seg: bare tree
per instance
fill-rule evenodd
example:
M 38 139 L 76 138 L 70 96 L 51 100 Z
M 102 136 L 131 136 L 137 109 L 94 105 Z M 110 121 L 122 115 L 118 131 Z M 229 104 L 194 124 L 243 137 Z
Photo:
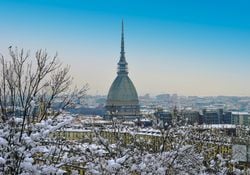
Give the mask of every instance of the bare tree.
M 44 122 L 46 120 L 56 120 L 56 117 L 60 115 L 64 109 L 74 104 L 76 100 L 84 97 L 88 86 L 84 85 L 80 90 L 71 87 L 72 82 L 72 78 L 69 74 L 70 66 L 64 66 L 59 62 L 57 53 L 51 58 L 45 50 L 37 50 L 33 58 L 29 52 L 26 52 L 22 49 L 15 48 L 9 47 L 10 58 L 6 58 L 0 54 L 0 112 L 1 123 L 0 131 L 4 132 L 10 130 L 0 137 L 4 139 L 5 147 L 0 148 L 1 156 L 6 162 L 4 173 L 17 174 L 22 173 L 21 167 L 26 155 L 18 150 L 18 146 L 21 146 L 27 142 L 27 139 L 32 137 L 32 134 L 37 133 L 39 127 L 38 123 Z M 51 122 L 47 125 L 53 125 L 57 130 L 66 123 L 58 125 L 55 123 Z M 25 147 L 23 151 L 32 149 L 31 145 Z M 40 140 L 41 141 L 49 135 L 44 134 L 45 137 Z

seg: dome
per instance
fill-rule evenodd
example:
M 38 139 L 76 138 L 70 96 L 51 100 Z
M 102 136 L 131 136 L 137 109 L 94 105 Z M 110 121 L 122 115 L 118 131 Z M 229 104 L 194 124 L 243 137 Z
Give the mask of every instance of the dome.
M 118 75 L 110 87 L 107 99 L 107 104 L 105 105 L 109 106 L 116 105 L 114 106 L 132 105 L 137 105 L 139 104 L 138 97 L 135 87 L 130 79 L 127 75 Z
M 121 47 L 120 58 L 118 64 L 117 78 L 114 80 L 109 90 L 105 108 L 106 108 L 106 115 L 108 119 L 112 119 L 114 116 L 119 118 L 122 119 L 128 119 L 128 120 L 137 118 L 140 114 L 140 109 L 138 97 L 135 87 L 133 83 L 128 76 L 128 64 L 125 57 L 123 29 L 123 21 L 122 24 L 122 28 Z

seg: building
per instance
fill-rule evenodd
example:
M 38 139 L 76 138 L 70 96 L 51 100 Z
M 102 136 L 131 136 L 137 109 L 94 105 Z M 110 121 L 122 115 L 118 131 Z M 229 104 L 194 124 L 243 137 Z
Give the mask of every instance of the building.
M 249 126 L 250 124 L 250 113 L 246 112 L 233 111 L 229 111 L 223 112 L 223 109 L 203 109 L 202 122 L 200 123 L 207 124 L 225 124 L 242 125 Z
M 249 126 L 250 124 L 250 114 L 247 112 L 241 112 L 231 111 L 233 112 L 229 111 L 231 112 L 226 112 L 224 116 L 224 123 L 228 124 L 243 125 Z
M 124 42 L 124 26 L 122 21 L 122 27 L 121 46 L 120 59 L 118 63 L 118 67 L 117 76 L 113 82 L 109 90 L 105 108 L 106 108 L 106 113 L 105 118 L 109 119 L 114 117 L 120 119 L 125 119 L 125 120 L 138 118 L 140 115 L 140 110 L 138 97 L 136 89 L 133 83 L 130 79 L 128 75 L 128 68 L 127 66 L 128 64 L 125 57 Z
M 181 116 L 184 121 L 188 123 L 187 124 L 191 125 L 200 124 L 202 123 L 201 116 L 199 112 L 200 111 L 186 110 L 182 110 L 181 112 Z
M 172 124 L 172 120 L 173 118 L 172 113 L 168 111 L 164 111 L 163 109 L 159 109 L 154 113 L 154 117 L 155 116 L 157 121 L 157 125 L 161 126 L 162 127 L 166 127 L 171 124 Z
M 202 114 L 203 112 L 202 120 L 203 118 L 202 123 L 207 124 L 221 124 L 223 119 L 223 109 L 203 109 Z
M 223 120 L 223 124 L 235 124 L 236 122 L 234 118 L 233 120 L 232 112 L 228 112 L 228 111 L 224 113 Z

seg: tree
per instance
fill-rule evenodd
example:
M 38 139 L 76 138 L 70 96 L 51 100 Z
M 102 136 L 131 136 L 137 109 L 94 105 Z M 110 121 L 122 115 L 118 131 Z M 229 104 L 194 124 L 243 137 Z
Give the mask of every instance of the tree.
M 8 59 L 1 55 L 0 56 L 0 117 L 1 121 L 0 126 L 0 171 L 4 174 L 35 174 L 62 173 L 61 166 L 69 160 L 65 145 L 66 141 L 55 139 L 50 136 L 53 132 L 62 128 L 70 123 L 73 118 L 63 111 L 69 106 L 74 105 L 75 99 L 83 98 L 87 89 L 86 85 L 79 90 L 76 88 L 71 89 L 72 78 L 69 74 L 70 66 L 64 66 L 59 61 L 56 54 L 51 58 L 45 50 L 40 50 L 36 51 L 35 55 L 31 56 L 29 52 L 26 52 L 22 49 L 15 48 L 9 47 L 9 52 L 10 56 Z M 36 163 L 40 161 L 44 163 Z

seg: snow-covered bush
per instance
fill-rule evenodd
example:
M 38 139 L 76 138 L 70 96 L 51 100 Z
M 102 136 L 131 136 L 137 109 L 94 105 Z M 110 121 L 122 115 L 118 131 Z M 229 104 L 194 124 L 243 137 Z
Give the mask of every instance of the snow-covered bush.
M 155 128 L 161 133 L 156 135 L 152 135 L 152 137 L 157 137 L 158 149 L 149 149 L 155 145 L 149 142 L 150 137 L 146 136 L 144 137 L 140 134 L 138 134 L 138 129 L 130 130 L 116 123 L 111 129 L 107 128 L 105 132 L 113 133 L 112 138 L 108 138 L 102 135 L 102 130 L 94 129 L 95 137 L 85 150 L 86 172 L 88 174 L 169 174 L 230 174 L 228 173 L 236 174 L 241 172 L 237 168 L 231 169 L 229 168 L 228 163 L 232 165 L 232 158 L 230 157 L 224 158 L 222 155 L 218 154 L 214 157 L 205 158 L 205 151 L 208 150 L 212 151 L 210 147 L 208 149 L 204 142 L 200 151 L 196 146 L 207 139 L 213 140 L 214 138 L 212 131 L 197 132 L 197 129 L 191 126 L 186 126 L 178 125 L 178 123 L 174 123 L 166 128 Z M 129 142 L 125 141 L 123 136 L 124 132 L 129 133 Z M 223 141 L 223 139 L 217 134 L 216 139 Z M 197 138 L 206 138 L 203 140 L 197 140 Z

